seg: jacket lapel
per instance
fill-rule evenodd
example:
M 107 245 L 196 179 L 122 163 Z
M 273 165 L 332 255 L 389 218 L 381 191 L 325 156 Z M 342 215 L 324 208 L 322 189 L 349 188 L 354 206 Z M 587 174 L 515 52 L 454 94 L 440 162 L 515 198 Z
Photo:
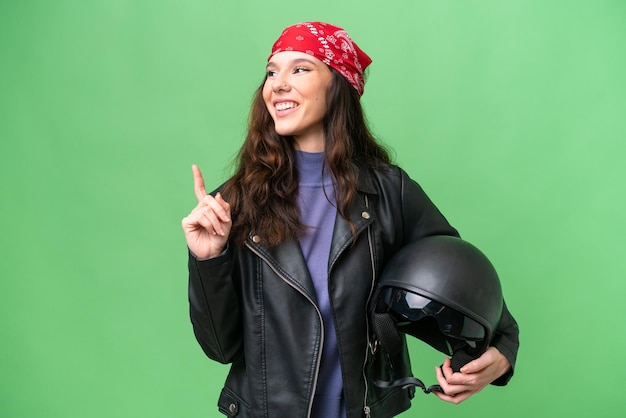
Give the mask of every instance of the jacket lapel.
M 313 300 L 316 301 L 316 293 L 299 243 L 295 240 L 288 240 L 273 248 L 268 248 L 260 243 L 255 243 L 253 239 L 248 239 L 248 245 L 261 255 L 274 271 L 280 276 Z
M 375 214 L 373 210 L 372 197 L 376 195 L 376 190 L 373 186 L 368 169 L 359 169 L 359 174 L 357 188 L 358 193 L 348 210 L 348 215 L 354 224 L 358 236 L 375 218 Z M 348 222 L 342 217 L 337 215 L 335 222 L 329 260 L 329 271 L 344 250 L 352 244 L 352 230 Z

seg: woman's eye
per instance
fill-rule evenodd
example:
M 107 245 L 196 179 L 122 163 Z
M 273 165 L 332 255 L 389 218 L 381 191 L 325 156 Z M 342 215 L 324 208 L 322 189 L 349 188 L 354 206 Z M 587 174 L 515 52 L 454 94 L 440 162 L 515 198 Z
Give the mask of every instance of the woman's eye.
M 268 77 L 272 77 L 272 76 L 276 75 L 276 71 L 271 70 L 267 70 L 266 76 Z
M 294 71 L 294 73 L 302 73 L 310 71 L 308 68 L 302 67 L 296 67 Z

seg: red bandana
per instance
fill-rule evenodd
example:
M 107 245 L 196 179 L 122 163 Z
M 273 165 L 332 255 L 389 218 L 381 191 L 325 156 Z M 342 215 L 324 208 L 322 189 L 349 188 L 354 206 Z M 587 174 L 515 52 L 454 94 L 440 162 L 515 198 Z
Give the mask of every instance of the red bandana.
M 287 51 L 296 51 L 309 54 L 322 61 L 343 75 L 357 91 L 362 96 L 364 89 L 364 80 L 363 73 L 365 69 L 372 61 L 352 40 L 344 29 L 327 23 L 319 22 L 304 22 L 286 28 L 273 46 L 268 60 L 277 53 Z

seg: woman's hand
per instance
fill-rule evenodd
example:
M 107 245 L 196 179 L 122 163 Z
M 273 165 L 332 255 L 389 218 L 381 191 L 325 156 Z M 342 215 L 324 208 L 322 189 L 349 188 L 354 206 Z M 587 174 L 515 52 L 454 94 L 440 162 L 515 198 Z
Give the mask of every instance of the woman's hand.
M 192 168 L 194 179 L 194 187 L 196 196 L 198 200 L 198 205 L 182 221 L 182 226 L 189 249 L 198 259 L 206 259 L 218 256 L 223 250 L 226 245 L 232 224 L 230 213 L 230 206 L 218 192 L 215 197 L 206 193 L 203 177 L 198 167 L 194 164 Z
M 479 392 L 485 387 L 508 371 L 510 367 L 509 361 L 506 358 L 499 350 L 494 347 L 489 347 L 480 357 L 468 363 L 461 368 L 460 372 L 454 373 L 450 365 L 450 359 L 446 358 L 443 366 L 435 368 L 438 382 L 445 393 L 435 392 L 436 396 L 445 401 L 458 404 Z

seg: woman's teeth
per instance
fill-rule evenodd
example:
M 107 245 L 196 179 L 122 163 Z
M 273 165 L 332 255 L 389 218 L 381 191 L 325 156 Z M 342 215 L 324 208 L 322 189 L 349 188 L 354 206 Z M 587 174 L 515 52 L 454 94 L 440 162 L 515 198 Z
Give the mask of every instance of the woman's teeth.
M 280 111 L 297 107 L 297 104 L 293 102 L 282 102 L 275 105 L 276 109 L 276 110 Z

